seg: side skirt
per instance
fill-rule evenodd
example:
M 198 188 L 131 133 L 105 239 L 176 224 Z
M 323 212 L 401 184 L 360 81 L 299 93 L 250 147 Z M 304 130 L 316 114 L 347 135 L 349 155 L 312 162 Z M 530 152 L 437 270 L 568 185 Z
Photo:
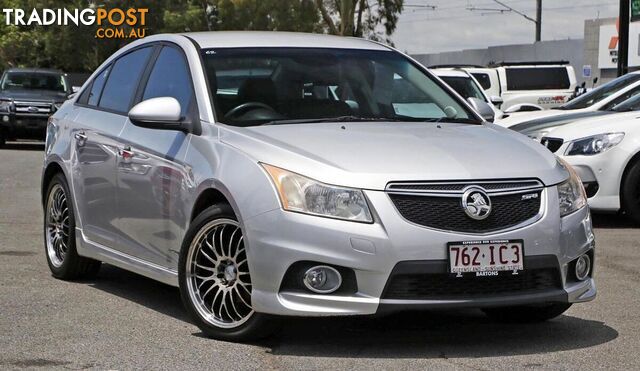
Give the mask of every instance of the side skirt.
M 132 256 L 86 239 L 81 229 L 76 227 L 76 247 L 79 255 L 101 261 L 161 282 L 175 287 L 179 287 L 178 280 L 178 272 L 138 258 Z

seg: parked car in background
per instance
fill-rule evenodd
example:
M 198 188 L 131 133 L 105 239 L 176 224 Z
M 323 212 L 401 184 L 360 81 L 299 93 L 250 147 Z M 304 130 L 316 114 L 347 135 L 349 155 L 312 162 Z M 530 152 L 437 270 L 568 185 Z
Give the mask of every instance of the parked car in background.
M 6 140 L 25 139 L 45 140 L 47 121 L 50 115 L 57 110 L 73 91 L 65 73 L 57 70 L 32 68 L 12 68 L 5 71 L 0 80 L 0 146 L 4 145 Z
M 622 210 L 640 225 L 640 113 L 633 111 L 577 121 L 557 128 L 542 139 L 542 144 L 569 163 L 579 175 L 585 187 L 590 207 L 595 211 L 616 212 Z
M 228 340 L 245 340 L 268 334 L 281 316 L 334 316 L 361 315 L 433 308 L 479 307 L 496 322 L 540 322 L 559 316 L 573 304 L 593 300 L 596 294 L 593 267 L 595 242 L 583 187 L 571 167 L 528 138 L 496 125 L 485 123 L 478 113 L 490 108 L 482 101 L 470 97 L 477 111 L 443 82 L 412 59 L 384 45 L 362 39 L 310 34 L 262 32 L 207 32 L 176 35 L 156 35 L 133 41 L 104 62 L 76 96 L 54 114 L 48 127 L 42 182 L 45 257 L 54 276 L 65 280 L 95 274 L 103 261 L 178 287 L 187 311 L 205 335 Z
M 476 65 L 456 65 L 452 64 L 448 65 L 433 65 L 428 67 L 431 69 L 457 69 L 466 71 L 473 76 L 482 88 L 489 99 L 497 108 L 501 108 L 503 101 L 501 97 L 500 83 L 497 70 L 493 68 Z
M 552 135 L 553 131 L 559 127 L 578 121 L 594 117 L 608 116 L 608 119 L 615 120 L 622 116 L 616 114 L 640 110 L 640 93 L 630 98 L 623 102 L 605 110 L 591 111 L 584 111 L 534 120 L 511 126 L 510 129 L 521 133 L 528 136 L 534 140 L 539 141 L 544 137 Z
M 502 111 L 494 105 L 490 98 L 486 94 L 476 79 L 469 72 L 459 69 L 443 68 L 430 69 L 435 74 L 440 78 L 465 99 L 473 98 L 478 99 L 486 103 L 490 106 L 494 113 L 492 122 L 501 119 L 503 115 Z
M 605 113 L 615 106 L 640 93 L 640 71 L 629 73 L 600 86 L 556 108 L 542 111 L 511 113 L 509 116 L 498 121 L 496 123 L 502 126 L 511 128 L 517 125 L 530 122 L 533 120 L 539 120 L 544 121 L 545 119 L 554 120 L 576 119 L 582 117 L 595 116 L 599 115 L 598 111 Z
M 556 107 L 566 103 L 574 93 L 577 83 L 575 72 L 572 66 L 565 62 L 501 62 L 496 68 L 501 86 L 501 96 L 504 102 L 501 108 L 505 113 L 517 112 L 517 111 L 537 109 L 547 109 Z

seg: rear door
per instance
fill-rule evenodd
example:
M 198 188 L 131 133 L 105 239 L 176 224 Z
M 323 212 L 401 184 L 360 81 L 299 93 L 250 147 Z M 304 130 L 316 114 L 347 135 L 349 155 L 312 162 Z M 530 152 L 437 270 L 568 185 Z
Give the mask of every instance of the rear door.
M 117 186 L 116 167 L 118 151 L 121 145 L 118 137 L 125 125 L 127 111 L 134 94 L 126 93 L 137 85 L 135 79 L 139 77 L 140 71 L 151 54 L 151 47 L 146 47 L 126 54 L 102 70 L 82 94 L 76 103 L 76 110 L 73 125 L 72 139 L 74 143 L 72 151 L 73 183 L 74 193 L 84 235 L 87 240 L 115 249 L 119 249 L 120 243 L 119 232 L 115 224 L 118 218 L 117 201 Z
M 119 220 L 118 227 L 123 237 L 123 247 L 131 254 L 150 262 L 166 267 L 176 266 L 181 243 L 187 227 L 188 219 L 188 205 L 186 200 L 193 183 L 189 181 L 190 168 L 182 162 L 185 156 L 190 135 L 180 131 L 152 129 L 137 127 L 127 120 L 121 137 L 127 156 L 119 156 L 117 163 Z M 148 78 L 139 85 L 136 102 L 158 97 L 173 97 L 180 103 L 182 116 L 197 120 L 199 116 L 197 112 L 194 92 L 189 67 L 183 52 L 179 47 L 167 43 L 162 46 L 147 72 Z

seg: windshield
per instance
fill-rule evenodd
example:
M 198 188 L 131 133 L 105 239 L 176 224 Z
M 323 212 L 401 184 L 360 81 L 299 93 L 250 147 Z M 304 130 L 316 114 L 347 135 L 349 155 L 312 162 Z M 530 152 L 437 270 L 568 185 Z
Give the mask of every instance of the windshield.
M 217 120 L 230 125 L 245 126 L 278 123 L 296 123 L 329 121 L 333 118 L 337 121 L 426 121 L 479 123 L 477 117 L 433 79 L 397 52 L 361 50 L 318 48 L 227 48 L 203 50 L 203 57 L 216 112 Z
M 31 72 L 9 72 L 4 75 L 1 84 L 1 89 L 4 90 L 15 89 L 38 90 L 47 90 L 63 92 L 68 91 L 64 77 L 59 74 Z
M 610 111 L 621 112 L 633 111 L 640 110 L 640 95 L 636 95 L 632 97 L 617 105 L 616 105 L 610 109 Z
M 444 81 L 453 89 L 464 98 L 467 99 L 472 97 L 487 102 L 482 92 L 477 84 L 469 77 L 440 76 L 440 78 Z
M 586 108 L 610 96 L 619 90 L 624 88 L 640 80 L 640 74 L 627 74 L 611 81 L 594 89 L 589 92 L 578 97 L 558 108 L 565 110 L 568 110 Z

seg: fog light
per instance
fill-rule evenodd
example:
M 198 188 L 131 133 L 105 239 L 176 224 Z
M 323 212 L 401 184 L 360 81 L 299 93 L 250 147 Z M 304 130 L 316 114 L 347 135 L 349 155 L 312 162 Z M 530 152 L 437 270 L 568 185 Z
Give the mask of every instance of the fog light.
M 590 272 L 591 261 L 589 256 L 585 254 L 585 255 L 580 256 L 576 261 L 575 266 L 575 274 L 577 279 L 581 281 L 585 280 L 588 276 Z
M 6 116 L 6 115 L 2 117 L 2 119 L 4 122 L 8 122 L 9 120 L 9 116 Z
M 335 269 L 329 266 L 314 266 L 305 272 L 303 280 L 304 285 L 310 290 L 317 293 L 324 294 L 332 293 L 338 289 L 342 282 L 342 278 L 339 272 Z

